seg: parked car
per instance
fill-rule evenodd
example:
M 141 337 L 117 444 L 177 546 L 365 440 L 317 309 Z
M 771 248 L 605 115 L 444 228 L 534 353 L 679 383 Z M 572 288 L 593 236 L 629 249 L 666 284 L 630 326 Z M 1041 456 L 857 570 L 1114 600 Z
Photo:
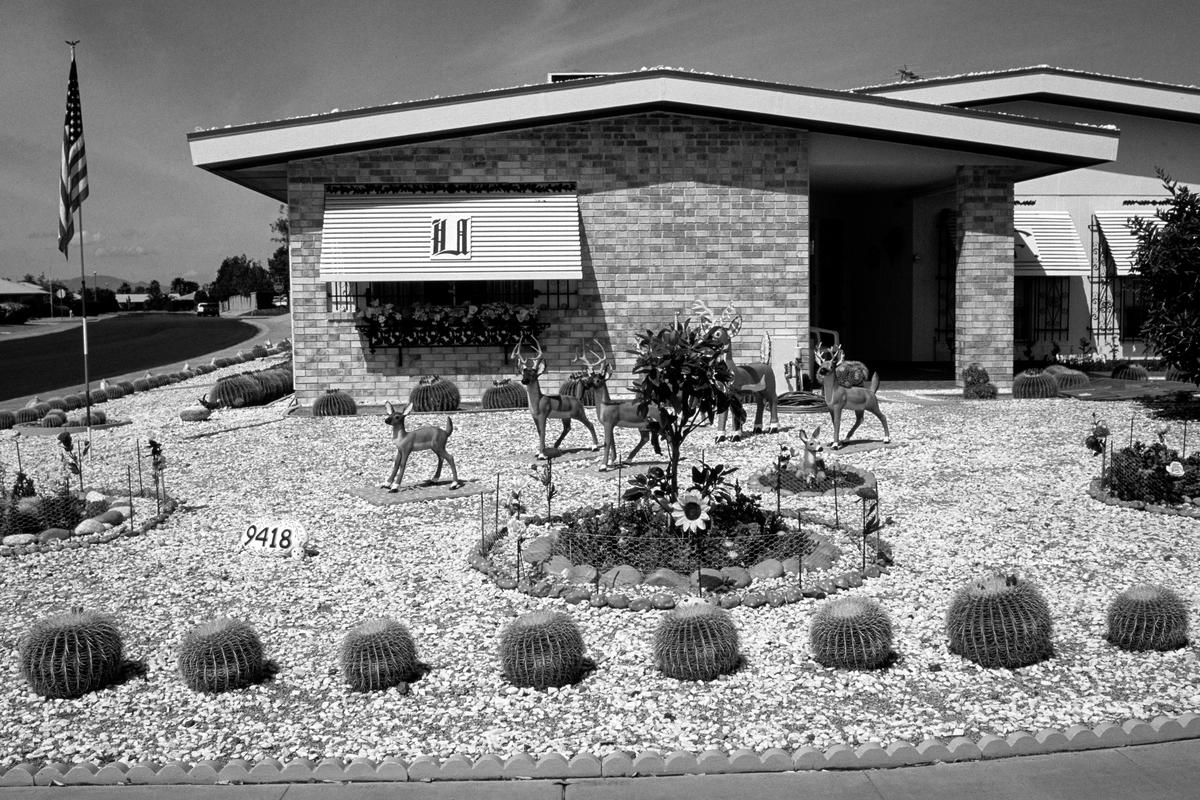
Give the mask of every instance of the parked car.
M 219 303 L 215 302 L 201 302 L 196 304 L 196 312 L 197 316 L 210 316 L 215 317 L 219 316 Z

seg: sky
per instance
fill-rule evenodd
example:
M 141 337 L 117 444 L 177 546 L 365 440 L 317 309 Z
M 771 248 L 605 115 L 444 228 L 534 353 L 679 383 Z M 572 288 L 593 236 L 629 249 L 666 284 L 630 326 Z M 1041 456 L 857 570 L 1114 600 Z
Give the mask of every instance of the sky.
M 85 271 L 168 285 L 174 277 L 209 283 L 224 257 L 242 254 L 264 262 L 274 249 L 270 225 L 280 214 L 279 203 L 191 166 L 186 133 L 198 129 L 543 82 L 548 71 L 625 71 L 660 65 L 821 88 L 843 89 L 888 82 L 905 66 L 923 78 L 1040 64 L 1189 85 L 1200 85 L 1200 14 L 1193 0 L 1105 0 L 973 2 L 969 0 L 479 0 L 323 0 L 316 2 L 209 0 L 0 0 L 0 278 L 43 274 L 56 279 L 80 276 L 78 237 L 67 261 L 57 249 L 58 179 L 69 57 L 68 39 L 75 39 L 91 195 L 83 204 Z

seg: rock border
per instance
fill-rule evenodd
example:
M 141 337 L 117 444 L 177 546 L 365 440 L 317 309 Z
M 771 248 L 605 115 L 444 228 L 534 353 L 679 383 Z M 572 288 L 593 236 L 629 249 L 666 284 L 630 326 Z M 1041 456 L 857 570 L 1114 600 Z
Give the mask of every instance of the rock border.
M 37 423 L 20 423 L 11 428 L 24 436 L 57 436 L 63 432 L 67 432 L 72 434 L 85 433 L 89 430 L 88 426 L 64 426 L 46 428 Z M 103 430 L 132 424 L 132 420 L 113 420 L 90 426 L 91 431 Z
M 422 755 L 410 761 L 389 757 L 377 762 L 366 758 L 293 759 L 285 762 L 270 757 L 253 763 L 242 759 L 192 762 L 80 763 L 19 764 L 0 774 L 0 787 L 108 785 L 249 784 L 333 782 L 410 782 L 649 777 L 828 770 L 886 769 L 926 764 L 977 761 L 1033 755 L 1045 755 L 1200 739 L 1200 715 L 1189 712 L 1176 717 L 1159 716 L 1149 721 L 1133 719 L 1120 723 L 1018 732 L 1002 737 L 986 733 L 976 741 L 962 736 L 950 740 L 926 739 L 915 745 L 901 741 L 884 746 L 874 741 L 857 746 L 839 744 L 823 750 L 805 746 L 791 751 L 775 748 L 760 752 L 748 749 L 689 751 L 615 751 L 602 756 L 585 752 L 569 758 L 554 751 L 537 757 L 522 753 L 505 758 L 491 752 L 475 758 L 459 753 L 445 759 Z
M 65 550 L 82 549 L 92 545 L 108 543 L 122 536 L 131 537 L 143 535 L 163 522 L 178 508 L 179 502 L 168 496 L 163 499 L 161 513 L 147 517 L 146 521 L 135 527 L 130 527 L 128 519 L 102 532 L 73 536 L 69 538 L 42 543 L 36 542 L 23 545 L 0 545 L 0 558 L 14 558 L 27 555 Z M 129 495 L 110 495 L 117 498 Z M 144 500 L 149 498 L 138 496 Z
M 1145 502 L 1140 500 L 1124 501 L 1107 492 L 1103 487 L 1100 478 L 1092 478 L 1089 484 L 1088 493 L 1093 499 L 1111 506 L 1143 511 L 1149 513 L 1167 516 L 1179 516 L 1200 519 L 1200 506 L 1194 499 L 1191 505 L 1170 506 Z

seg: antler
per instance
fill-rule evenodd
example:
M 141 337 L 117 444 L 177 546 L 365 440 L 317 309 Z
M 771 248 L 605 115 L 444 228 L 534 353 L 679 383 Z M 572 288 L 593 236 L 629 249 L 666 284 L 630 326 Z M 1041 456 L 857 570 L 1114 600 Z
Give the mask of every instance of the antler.
M 525 360 L 522 356 L 520 351 L 524 341 L 524 333 L 522 333 L 510 355 L 511 358 L 515 359 L 520 367 L 524 367 Z

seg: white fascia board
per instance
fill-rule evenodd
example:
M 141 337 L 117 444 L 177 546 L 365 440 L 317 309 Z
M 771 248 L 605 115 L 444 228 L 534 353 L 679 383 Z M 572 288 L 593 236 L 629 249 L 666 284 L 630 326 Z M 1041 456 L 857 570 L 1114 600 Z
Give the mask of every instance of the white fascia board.
M 869 93 L 875 96 L 941 105 L 971 105 L 1033 95 L 1048 95 L 1107 105 L 1120 105 L 1174 113 L 1200 116 L 1200 92 L 1168 86 L 1109 80 L 1103 78 L 1055 73 L 1033 73 L 1018 75 L 987 77 L 947 82 L 942 84 L 906 86 L 902 84 Z
M 287 161 L 318 150 L 367 148 L 392 139 L 466 135 L 473 129 L 526 123 L 536 126 L 542 120 L 579 115 L 594 115 L 665 103 L 712 109 L 715 115 L 731 113 L 773 117 L 790 124 L 830 125 L 885 136 L 929 138 L 962 143 L 963 149 L 982 147 L 1023 150 L 1061 157 L 1107 161 L 1116 157 L 1117 139 L 1115 132 L 924 106 L 895 103 L 868 96 L 710 81 L 682 76 L 659 76 L 583 85 L 560 84 L 544 91 L 486 95 L 439 103 L 373 109 L 358 115 L 339 115 L 205 133 L 189 138 L 193 164 L 200 167 L 247 162 Z

